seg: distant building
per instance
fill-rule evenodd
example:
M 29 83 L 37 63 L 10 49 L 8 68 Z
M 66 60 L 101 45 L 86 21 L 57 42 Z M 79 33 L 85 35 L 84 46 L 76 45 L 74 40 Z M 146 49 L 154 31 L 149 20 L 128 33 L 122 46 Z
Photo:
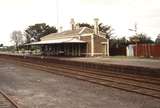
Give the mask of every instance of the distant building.
M 108 53 L 107 52 L 107 43 L 109 42 L 108 39 L 105 38 L 105 33 L 100 32 L 98 26 L 98 19 L 95 19 L 95 22 L 94 29 L 89 28 L 85 27 L 79 27 L 76 23 L 75 25 L 74 19 L 71 19 L 71 30 L 64 31 L 60 30 L 62 32 L 58 33 L 53 33 L 45 36 L 41 38 L 41 41 L 37 42 L 33 42 L 27 45 L 39 45 L 41 46 L 41 50 L 44 55 L 61 56 L 105 56 L 110 54 Z

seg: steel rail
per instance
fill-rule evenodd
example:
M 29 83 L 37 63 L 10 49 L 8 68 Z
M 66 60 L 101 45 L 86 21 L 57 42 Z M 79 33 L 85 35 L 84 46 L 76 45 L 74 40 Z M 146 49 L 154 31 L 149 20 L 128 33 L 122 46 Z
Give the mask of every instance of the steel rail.
M 15 103 L 16 102 L 12 99 L 5 93 L 1 90 L 0 89 L 0 93 L 12 106 L 13 104 L 14 108 L 21 108 Z
M 34 68 L 38 70 L 41 70 L 52 73 L 59 75 L 62 75 L 78 79 L 83 80 L 105 86 L 115 88 L 126 91 L 131 92 L 132 92 L 136 93 L 153 97 L 160 99 L 160 90 L 158 89 L 152 88 L 145 86 L 139 86 L 138 84 L 130 83 L 125 82 L 125 83 L 120 81 L 109 79 L 107 79 L 107 77 L 101 75 L 101 76 L 94 73 L 88 73 L 83 71 L 79 71 L 69 68 L 67 70 L 67 67 L 65 68 L 53 66 L 50 66 L 49 63 L 45 63 L 45 64 L 42 62 L 37 64 L 37 62 L 35 61 L 16 60 L 16 62 L 13 62 L 26 67 L 30 67 Z M 64 67 L 63 64 L 62 66 Z M 157 86 L 158 88 L 158 85 Z
M 73 78 L 82 80 L 94 83 L 105 86 L 115 88 L 129 92 L 136 93 L 144 95 L 149 96 L 160 99 L 160 91 L 158 90 L 153 89 L 139 86 L 135 85 L 127 84 L 128 83 L 123 83 L 116 81 L 112 81 L 105 79 L 100 78 L 98 77 L 92 76 L 88 74 L 87 73 L 83 74 L 80 72 L 74 71 L 70 72 L 72 71 L 70 70 L 52 67 L 38 64 L 31 63 L 27 62 L 17 61 L 14 63 L 16 63 L 25 67 L 31 67 L 35 69 L 45 71 L 50 73 L 54 73 L 54 74 L 66 76 L 71 77 Z

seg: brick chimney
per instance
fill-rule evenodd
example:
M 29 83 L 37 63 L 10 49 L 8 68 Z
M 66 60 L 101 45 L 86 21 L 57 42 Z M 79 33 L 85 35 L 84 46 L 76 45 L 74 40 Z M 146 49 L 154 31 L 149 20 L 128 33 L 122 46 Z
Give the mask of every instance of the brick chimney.
M 94 31 L 95 35 L 99 35 L 99 25 L 98 27 L 99 24 L 98 23 L 99 19 L 97 18 L 95 18 L 94 21 Z
M 75 27 L 77 29 L 81 28 L 80 27 L 79 23 L 77 23 Z
M 71 23 L 71 29 L 74 30 L 75 28 L 75 23 L 74 18 L 71 18 L 70 25 Z
M 61 26 L 60 25 L 59 32 L 61 33 L 63 31 L 63 27 Z

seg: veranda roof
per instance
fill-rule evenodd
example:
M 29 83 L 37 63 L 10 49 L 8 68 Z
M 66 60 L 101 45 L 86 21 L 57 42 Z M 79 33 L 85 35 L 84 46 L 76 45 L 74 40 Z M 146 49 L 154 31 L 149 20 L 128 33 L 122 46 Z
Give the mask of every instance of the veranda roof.
M 87 43 L 84 41 L 80 40 L 76 38 L 64 38 L 62 39 L 47 40 L 45 41 L 33 42 L 25 45 L 35 45 L 48 44 L 54 44 L 67 43 Z

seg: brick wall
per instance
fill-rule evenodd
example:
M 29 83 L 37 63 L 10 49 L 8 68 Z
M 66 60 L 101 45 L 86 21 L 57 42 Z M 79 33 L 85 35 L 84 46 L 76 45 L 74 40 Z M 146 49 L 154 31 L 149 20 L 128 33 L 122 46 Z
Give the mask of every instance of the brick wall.
M 82 41 L 86 41 L 87 43 L 87 44 L 86 47 L 87 45 L 86 50 L 87 50 L 86 53 L 91 53 L 91 36 L 83 36 L 80 38 Z
M 105 49 L 105 45 L 100 42 L 107 42 L 107 39 L 97 36 L 95 36 L 94 39 L 94 49 L 95 55 L 104 55 Z
M 105 47 L 106 46 L 101 43 L 102 42 L 107 42 L 107 39 L 97 36 L 94 36 L 94 51 L 95 55 L 94 53 L 95 56 L 104 55 Z M 91 52 L 91 36 L 85 36 L 83 37 L 82 35 L 81 40 L 88 42 L 87 43 L 87 52 L 90 56 Z

